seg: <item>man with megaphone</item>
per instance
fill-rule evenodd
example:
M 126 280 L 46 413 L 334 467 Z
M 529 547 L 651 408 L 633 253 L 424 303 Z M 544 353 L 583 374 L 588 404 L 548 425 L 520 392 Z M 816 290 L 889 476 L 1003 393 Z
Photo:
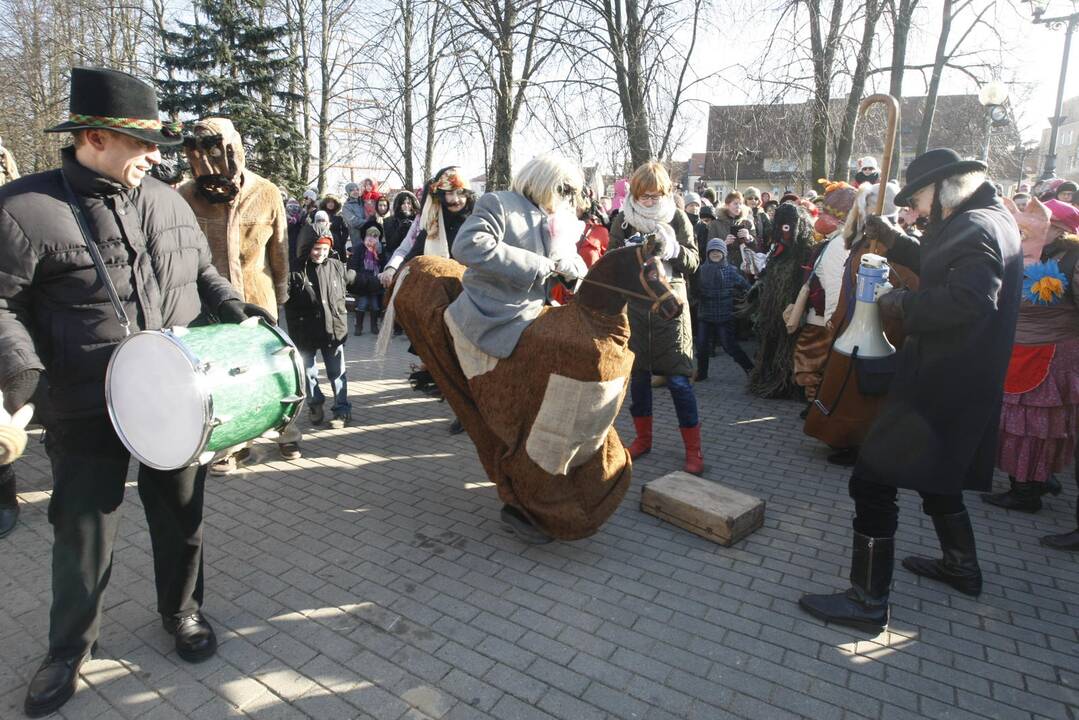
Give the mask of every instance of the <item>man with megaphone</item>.
M 838 594 L 802 596 L 800 606 L 819 619 L 878 633 L 888 626 L 888 600 L 894 564 L 894 538 L 898 521 L 897 489 L 916 489 L 923 499 L 923 509 L 932 519 L 944 556 L 939 559 L 908 557 L 902 563 L 910 572 L 946 583 L 967 595 L 979 595 L 982 585 L 971 523 L 963 502 L 962 491 L 991 488 L 1003 384 L 1015 331 L 1023 274 L 1018 226 L 985 176 L 986 164 L 961 158 L 951 149 L 933 149 L 914 159 L 905 173 L 906 184 L 896 196 L 896 204 L 909 206 L 929 221 L 918 252 L 907 265 L 919 273 L 919 290 L 897 289 L 880 296 L 877 304 L 882 317 L 901 319 L 908 338 L 897 354 L 896 372 L 883 407 L 864 440 L 849 484 L 855 506 L 850 589 Z M 903 230 L 874 215 L 867 223 L 866 233 L 888 249 L 901 240 Z

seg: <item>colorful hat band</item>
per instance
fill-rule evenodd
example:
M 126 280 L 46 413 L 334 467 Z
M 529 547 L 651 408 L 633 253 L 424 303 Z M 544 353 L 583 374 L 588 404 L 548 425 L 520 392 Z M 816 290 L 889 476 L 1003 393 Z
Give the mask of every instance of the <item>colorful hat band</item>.
M 105 128 L 155 130 L 162 131 L 167 135 L 179 135 L 182 131 L 183 126 L 182 122 L 164 122 L 154 119 L 128 118 L 75 114 L 71 114 L 69 120 L 79 124 Z

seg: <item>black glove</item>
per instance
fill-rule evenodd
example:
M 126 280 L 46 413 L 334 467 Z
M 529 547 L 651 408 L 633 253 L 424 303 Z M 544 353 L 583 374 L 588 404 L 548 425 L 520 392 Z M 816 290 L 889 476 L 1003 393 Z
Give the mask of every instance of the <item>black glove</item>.
M 257 305 L 234 299 L 223 302 L 219 305 L 217 313 L 220 322 L 238 324 L 251 317 L 261 317 L 272 325 L 276 324 L 275 318 L 265 309 Z
M 888 250 L 892 249 L 896 243 L 896 239 L 905 235 L 904 231 L 889 220 L 881 216 L 871 215 L 866 218 L 864 233 L 865 238 L 870 241 L 875 240 Z
M 881 296 L 877 302 L 879 311 L 882 319 L 894 319 L 902 321 L 905 316 L 905 312 L 903 301 L 910 292 L 907 290 L 894 290 Z
M 37 393 L 42 381 L 42 372 L 35 369 L 28 369 L 20 372 L 13 376 L 3 388 L 4 409 L 10 414 L 12 414 L 29 402 Z

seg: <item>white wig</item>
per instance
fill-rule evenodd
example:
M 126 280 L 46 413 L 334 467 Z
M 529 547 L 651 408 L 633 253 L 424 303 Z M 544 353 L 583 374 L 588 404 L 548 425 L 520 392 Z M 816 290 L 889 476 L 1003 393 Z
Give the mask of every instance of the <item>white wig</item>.
M 578 165 L 559 155 L 551 154 L 543 154 L 534 158 L 524 165 L 514 178 L 512 184 L 512 190 L 523 195 L 546 212 L 553 212 L 560 198 L 566 192 L 572 191 L 575 196 L 579 196 L 584 184 L 583 173 Z

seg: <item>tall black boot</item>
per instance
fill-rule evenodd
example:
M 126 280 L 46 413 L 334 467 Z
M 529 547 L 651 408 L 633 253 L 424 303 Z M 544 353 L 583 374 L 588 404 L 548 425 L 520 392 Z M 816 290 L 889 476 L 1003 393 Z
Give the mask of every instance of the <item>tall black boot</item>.
M 873 538 L 854 531 L 850 577 L 851 588 L 842 593 L 827 595 L 806 595 L 799 599 L 799 605 L 810 614 L 826 622 L 840 624 L 868 632 L 881 633 L 889 622 L 889 595 L 894 566 L 894 538 Z
M 377 335 L 379 331 L 378 320 L 379 316 L 379 312 L 376 310 L 369 310 L 370 318 L 370 325 L 371 333 Z
M 360 311 L 355 311 L 355 322 L 354 335 L 359 336 L 363 335 L 363 313 Z
M 901 562 L 904 567 L 915 574 L 945 583 L 966 595 L 977 596 L 982 592 L 982 574 L 977 561 L 974 535 L 968 512 L 964 512 L 947 515 L 937 515 L 932 518 L 943 556 L 940 560 L 910 555 Z
M 1009 477 L 1010 485 L 1009 491 L 993 494 L 982 494 L 982 499 L 988 503 L 1006 509 L 1029 513 L 1036 513 L 1042 508 L 1041 496 L 1043 492 L 1043 486 L 1038 483 L 1020 483 L 1013 477 Z
M 19 512 L 16 492 L 15 473 L 12 464 L 0 465 L 0 538 L 5 537 L 14 529 Z

